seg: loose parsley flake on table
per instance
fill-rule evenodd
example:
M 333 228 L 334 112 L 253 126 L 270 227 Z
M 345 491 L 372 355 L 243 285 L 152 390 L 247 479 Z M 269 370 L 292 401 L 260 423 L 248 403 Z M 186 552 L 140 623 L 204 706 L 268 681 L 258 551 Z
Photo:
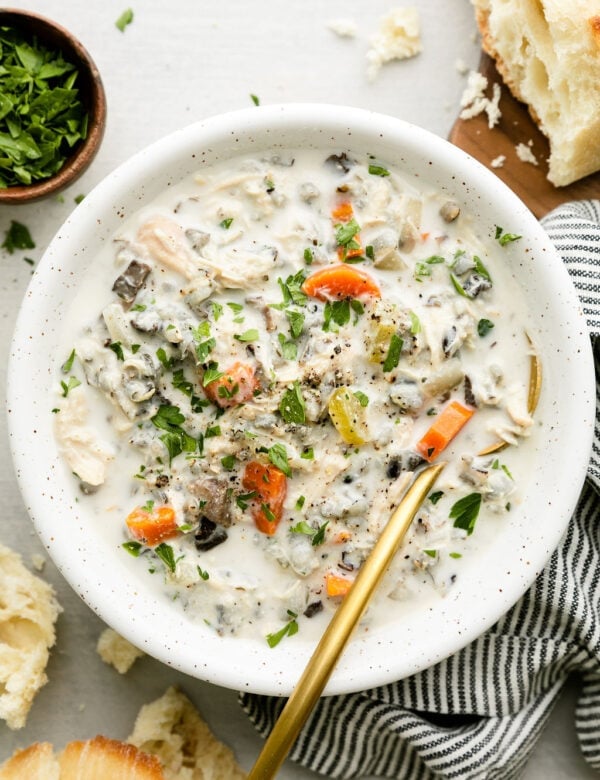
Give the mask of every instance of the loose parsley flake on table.
M 121 14 L 115 22 L 115 26 L 122 32 L 124 32 L 127 26 L 133 22 L 134 16 L 133 10 L 130 7 Z
M 13 254 L 15 250 L 33 249 L 36 246 L 32 238 L 28 227 L 18 222 L 13 220 L 5 235 L 4 241 L 1 246 L 10 254 Z M 0 105 L 3 98 L 0 93 Z M 1 152 L 1 140 L 0 142 L 0 154 Z M 0 166 L 1 171 L 1 163 Z M 1 172 L 0 175 L 1 180 Z
M 88 117 L 76 86 L 78 72 L 75 66 L 64 59 L 62 53 L 39 44 L 35 37 L 28 39 L 18 30 L 4 26 L 0 31 L 0 188 L 29 184 L 49 178 L 59 171 L 77 143 L 85 139 L 87 135 Z

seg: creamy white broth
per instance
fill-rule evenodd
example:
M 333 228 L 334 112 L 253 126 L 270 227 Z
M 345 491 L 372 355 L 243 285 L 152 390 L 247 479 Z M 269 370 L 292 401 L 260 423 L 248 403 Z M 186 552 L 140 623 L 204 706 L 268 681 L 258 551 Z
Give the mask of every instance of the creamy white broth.
M 444 493 L 437 502 L 426 501 L 363 625 L 381 624 L 448 592 L 469 556 L 493 544 L 494 528 L 507 522 L 526 485 L 532 421 L 527 412 L 530 347 L 524 302 L 503 261 L 504 248 L 493 239 L 494 226 L 475 226 L 466 213 L 448 221 L 439 214 L 449 199 L 393 172 L 385 177 L 368 172 L 369 160 L 325 160 L 329 153 L 298 151 L 274 160 L 246 157 L 221 164 L 181 183 L 131 217 L 98 258 L 65 321 L 64 355 L 77 351 L 71 373 L 83 383 L 57 402 L 57 437 L 69 466 L 79 477 L 99 523 L 116 524 L 128 540 L 126 516 L 149 501 L 172 508 L 183 532 L 163 540 L 172 553 L 173 570 L 142 540 L 134 566 L 182 605 L 191 620 L 203 620 L 220 633 L 261 636 L 278 631 L 294 616 L 304 637 L 317 635 L 342 598 L 326 595 L 326 574 L 353 579 L 419 463 L 414 446 L 449 402 L 477 409 L 442 455 L 449 462 L 434 491 Z M 377 281 L 382 297 L 359 296 L 345 315 L 341 303 L 325 331 L 326 303 L 312 296 L 286 302 L 279 282 L 340 263 L 336 235 L 350 221 L 332 217 L 332 210 L 348 200 L 358 226 L 362 261 L 349 265 Z M 290 474 L 281 519 L 273 536 L 257 529 L 253 515 L 261 508 L 242 483 L 249 461 L 272 467 L 272 447 L 283 446 Z M 237 362 L 252 367 L 260 393 L 223 408 L 207 402 L 201 378 L 211 363 L 226 370 Z M 228 490 L 224 523 L 208 518 L 221 542 L 207 550 L 195 536 L 203 516 L 196 487 L 208 481 Z M 195 442 L 203 434 L 203 450 L 170 456 L 152 419 L 162 406 L 176 407 L 183 416 L 182 428 Z M 357 430 L 365 443 L 344 440 L 327 407 L 342 386 L 360 418 Z M 111 288 L 133 261 L 151 269 L 133 299 L 125 304 Z M 459 498 L 482 495 L 481 506 L 472 535 L 455 526 L 449 514 Z M 299 425 L 282 420 L 281 397 L 296 381 L 304 402 L 306 423 Z M 493 284 L 469 299 L 455 287 L 477 275 L 471 257 L 478 256 Z M 397 366 L 384 371 L 391 333 L 400 334 L 403 342 Z M 500 439 L 512 445 L 488 458 L 477 458 L 477 453 Z M 494 328 L 480 337 L 476 325 L 486 318 Z M 197 346 L 215 340 L 198 365 Z M 181 380 L 200 402 L 193 412 Z M 445 377 L 441 391 L 431 386 Z

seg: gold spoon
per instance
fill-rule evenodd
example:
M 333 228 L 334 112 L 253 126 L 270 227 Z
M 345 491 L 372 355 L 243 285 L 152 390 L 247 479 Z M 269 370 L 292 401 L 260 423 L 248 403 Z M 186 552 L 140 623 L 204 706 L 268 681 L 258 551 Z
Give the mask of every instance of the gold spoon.
M 275 776 L 307 718 L 321 694 L 354 629 L 360 620 L 376 588 L 389 565 L 420 506 L 446 464 L 440 463 L 426 468 L 417 475 L 388 522 L 350 589 L 330 622 L 268 738 L 257 760 L 249 774 L 247 780 L 269 780 Z

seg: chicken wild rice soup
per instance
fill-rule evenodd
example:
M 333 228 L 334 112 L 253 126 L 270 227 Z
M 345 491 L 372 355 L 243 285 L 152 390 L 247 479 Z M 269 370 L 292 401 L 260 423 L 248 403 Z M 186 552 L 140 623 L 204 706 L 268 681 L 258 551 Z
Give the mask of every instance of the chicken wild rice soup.
M 479 225 L 444 195 L 374 158 L 299 149 L 293 153 L 247 156 L 219 163 L 182 182 L 130 217 L 97 259 L 66 318 L 54 420 L 59 450 L 98 520 L 123 536 L 118 554 L 160 584 L 162 596 L 175 598 L 191 619 L 203 621 L 219 634 L 265 637 L 271 646 L 296 633 L 314 639 L 344 596 L 416 470 L 442 453 L 448 465 L 420 510 L 361 628 L 396 619 L 404 605 L 448 594 L 470 555 L 493 543 L 494 529 L 508 521 L 524 490 L 533 420 L 529 386 L 533 350 L 524 302 L 508 268 L 507 254 L 517 250 L 519 237 L 496 225 Z

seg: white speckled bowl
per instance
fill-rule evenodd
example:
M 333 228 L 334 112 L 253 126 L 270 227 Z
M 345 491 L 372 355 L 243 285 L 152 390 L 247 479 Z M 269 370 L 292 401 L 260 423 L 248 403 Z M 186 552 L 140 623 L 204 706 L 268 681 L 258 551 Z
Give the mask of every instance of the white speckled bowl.
M 121 528 L 102 535 L 81 501 L 77 501 L 78 487 L 58 455 L 52 432 L 51 389 L 57 385 L 54 364 L 63 315 L 89 265 L 125 218 L 165 188 L 206 164 L 236 154 L 289 147 L 313 147 L 373 154 L 443 190 L 478 218 L 485 234 L 497 223 L 524 237 L 506 250 L 506 259 L 525 293 L 537 329 L 545 380 L 536 418 L 542 426 L 541 445 L 523 504 L 509 514 L 492 545 L 468 561 L 451 592 L 421 610 L 416 606 L 398 622 L 357 637 L 346 651 L 327 689 L 327 693 L 349 692 L 378 685 L 417 672 L 457 650 L 486 630 L 525 592 L 551 555 L 568 523 L 582 485 L 591 444 L 595 394 L 591 353 L 584 320 L 568 275 L 541 227 L 525 206 L 495 176 L 456 147 L 429 133 L 393 118 L 355 109 L 320 105 L 283 105 L 242 111 L 210 119 L 177 132 L 137 154 L 94 189 L 59 230 L 32 279 L 18 319 L 9 365 L 8 408 L 11 446 L 20 487 L 34 523 L 50 555 L 75 590 L 111 626 L 149 654 L 193 676 L 232 688 L 272 694 L 288 695 L 314 647 L 300 634 L 271 650 L 265 641 L 218 637 L 204 625 L 191 623 L 173 602 L 156 598 L 144 569 L 120 550 Z

